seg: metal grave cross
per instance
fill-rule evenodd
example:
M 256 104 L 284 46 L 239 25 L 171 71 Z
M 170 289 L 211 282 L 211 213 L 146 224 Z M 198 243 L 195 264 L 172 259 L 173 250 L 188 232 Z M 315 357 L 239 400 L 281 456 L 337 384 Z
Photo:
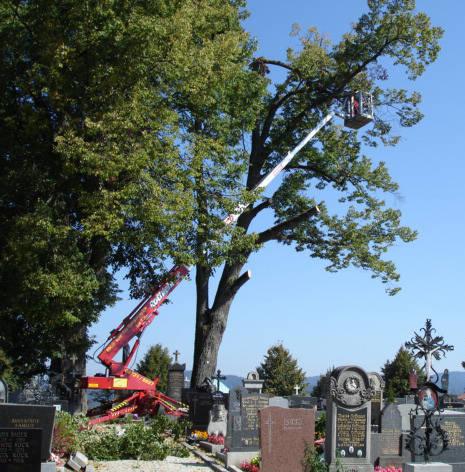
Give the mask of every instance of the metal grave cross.
M 216 380 L 216 391 L 220 391 L 220 381 L 222 380 L 226 380 L 226 376 L 222 376 L 220 370 L 217 370 L 216 376 L 212 378 Z

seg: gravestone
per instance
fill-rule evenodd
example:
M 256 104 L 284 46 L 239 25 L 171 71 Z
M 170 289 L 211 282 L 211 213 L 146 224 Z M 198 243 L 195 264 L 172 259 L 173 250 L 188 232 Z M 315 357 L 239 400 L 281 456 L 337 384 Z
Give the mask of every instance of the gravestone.
M 264 380 L 260 379 L 257 371 L 252 371 L 247 374 L 246 378 L 242 380 L 243 386 L 249 393 L 257 393 L 261 394 L 264 382 Z
M 213 404 L 213 400 L 212 393 L 207 391 L 192 389 L 183 389 L 182 398 L 182 402 L 189 405 L 189 419 L 192 423 L 194 429 L 205 431 L 207 430 L 210 419 L 210 414 Z
M 379 373 L 375 372 L 369 372 L 368 375 L 371 387 L 373 391 L 373 396 L 371 400 L 371 424 L 373 432 L 380 432 L 381 416 L 381 412 L 383 408 L 383 391 L 385 387 L 385 383 L 382 377 Z
M 184 376 L 185 372 L 186 364 L 182 364 L 178 363 L 179 352 L 176 350 L 174 354 L 175 358 L 175 362 L 169 367 L 168 372 L 168 387 L 167 392 L 168 396 L 176 400 L 181 401 L 182 397 L 182 391 L 184 387 Z
M 240 408 L 241 396 L 248 392 L 241 386 L 239 386 L 230 391 L 227 406 L 228 412 L 229 414 L 240 413 Z
M 6 428 L 0 427 L 0 472 L 40 472 L 41 468 L 42 430 L 35 428 Z
M 42 437 L 40 455 L 41 462 L 46 462 L 50 455 L 51 442 L 53 431 L 55 412 L 55 408 L 51 406 L 11 404 L 0 404 L 0 428 L 9 429 L 27 430 L 38 429 L 42 431 Z
M 449 440 L 448 448 L 440 453 L 440 454 L 434 457 L 435 461 L 451 464 L 454 472 L 465 472 L 465 414 L 447 410 L 441 413 L 442 416 L 441 427 L 447 432 Z M 417 415 L 419 416 L 413 418 L 414 426 L 421 424 L 423 421 L 423 416 Z M 415 456 L 412 461 L 418 463 L 423 462 L 423 456 Z M 418 434 L 421 436 L 424 432 L 422 429 Z M 440 417 L 436 416 L 433 418 L 437 421 Z
M 210 413 L 210 417 L 208 426 L 207 430 L 208 434 L 214 434 L 219 435 L 226 436 L 227 428 L 227 412 L 225 406 L 222 402 L 215 402 Z
M 313 444 L 314 440 L 315 426 L 315 409 L 295 409 L 275 407 L 266 407 L 259 412 L 260 424 L 260 445 L 262 462 L 261 469 L 264 472 L 296 472 L 303 471 L 302 461 L 304 457 L 306 444 Z
M 382 467 L 392 466 L 401 467 L 403 463 L 411 461 L 411 453 L 405 448 L 405 435 L 402 431 L 402 416 L 398 405 L 392 403 L 387 405 L 382 411 L 380 441 L 379 460 L 378 464 Z
M 358 366 L 346 366 L 334 369 L 330 377 L 329 392 L 327 404 L 327 416 L 325 454 L 326 461 L 329 465 L 330 471 L 334 471 L 338 468 L 337 461 L 341 461 L 341 466 L 351 472 L 373 472 L 373 466 L 370 461 L 371 457 L 371 405 L 370 401 L 373 394 L 367 373 Z
M 287 398 L 279 396 L 274 396 L 276 397 L 271 397 L 269 400 L 269 405 L 270 407 L 274 407 L 289 408 L 289 401 Z
M 289 407 L 292 408 L 304 408 L 313 409 L 317 404 L 318 400 L 316 397 L 304 396 L 294 395 L 290 395 L 292 396 L 287 397 L 289 402 Z
M 258 450 L 259 446 L 259 432 L 258 411 L 268 406 L 269 402 L 269 396 L 264 394 L 259 394 L 241 393 L 239 410 L 230 410 L 228 417 L 228 424 L 226 442 L 226 447 L 231 451 L 247 451 Z

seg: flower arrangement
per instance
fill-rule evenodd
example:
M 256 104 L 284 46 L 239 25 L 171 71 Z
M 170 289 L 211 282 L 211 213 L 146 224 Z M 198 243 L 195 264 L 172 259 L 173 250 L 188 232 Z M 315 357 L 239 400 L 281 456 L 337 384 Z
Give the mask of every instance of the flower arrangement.
M 379 466 L 375 466 L 375 469 L 374 467 L 375 472 L 402 472 L 402 467 L 389 466 L 383 467 Z
M 225 440 L 223 435 L 221 433 L 219 434 L 212 434 L 208 436 L 208 442 L 212 444 L 219 445 L 224 445 Z
M 242 471 L 247 472 L 260 472 L 260 457 L 255 457 L 249 462 L 245 461 L 241 463 L 240 468 Z
M 196 441 L 203 441 L 208 439 L 208 433 L 205 431 L 195 430 L 191 432 L 190 438 Z

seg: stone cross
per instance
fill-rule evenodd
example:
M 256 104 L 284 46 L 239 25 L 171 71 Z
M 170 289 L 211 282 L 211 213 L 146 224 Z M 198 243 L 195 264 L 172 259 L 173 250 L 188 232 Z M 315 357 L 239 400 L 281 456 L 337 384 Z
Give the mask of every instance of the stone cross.
M 300 387 L 297 385 L 294 386 L 295 394 L 298 395 L 299 395 L 299 393 Z
M 173 354 L 175 357 L 175 363 L 179 362 L 178 361 L 178 358 L 180 354 L 180 353 L 177 349 Z

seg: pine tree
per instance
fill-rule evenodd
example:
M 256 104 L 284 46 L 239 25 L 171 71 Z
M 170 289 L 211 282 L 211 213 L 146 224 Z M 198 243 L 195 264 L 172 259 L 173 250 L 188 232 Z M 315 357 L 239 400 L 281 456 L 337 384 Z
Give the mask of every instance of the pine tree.
M 388 392 L 390 397 L 396 396 L 398 397 L 406 395 L 410 393 L 410 390 L 408 381 L 409 373 L 414 369 L 420 377 L 420 369 L 415 359 L 404 347 L 400 347 L 395 357 L 392 361 L 387 361 L 381 370 L 386 384 L 386 392 Z
M 264 384 L 263 391 L 274 395 L 285 396 L 291 395 L 295 393 L 294 388 L 298 385 L 300 393 L 306 388 L 305 379 L 305 372 L 297 365 L 297 361 L 291 355 L 288 349 L 287 349 L 280 343 L 270 347 L 261 366 L 257 368 L 260 378 L 264 379 Z
M 167 348 L 162 346 L 161 344 L 156 344 L 149 349 L 142 360 L 137 365 L 136 370 L 141 374 L 151 379 L 155 377 L 159 377 L 158 390 L 166 393 L 168 385 L 168 371 L 169 367 L 172 362 L 172 359 Z
M 329 379 L 332 371 L 334 370 L 334 366 L 333 368 L 328 369 L 324 375 L 320 375 L 320 377 L 317 383 L 313 389 L 311 393 L 312 396 L 320 398 L 326 398 L 328 390 Z

